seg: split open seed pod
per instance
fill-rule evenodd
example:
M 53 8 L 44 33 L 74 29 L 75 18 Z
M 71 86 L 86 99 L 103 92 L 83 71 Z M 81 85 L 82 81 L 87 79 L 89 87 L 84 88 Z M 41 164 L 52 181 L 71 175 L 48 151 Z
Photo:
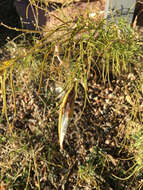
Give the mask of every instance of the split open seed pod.
M 69 120 L 71 119 L 73 111 L 74 104 L 75 98 L 75 86 L 73 85 L 67 92 L 63 98 L 60 108 L 59 115 L 59 124 L 58 128 L 59 134 L 59 140 L 61 151 L 63 148 L 63 144 L 64 138 L 66 134 L 68 125 L 69 124 Z

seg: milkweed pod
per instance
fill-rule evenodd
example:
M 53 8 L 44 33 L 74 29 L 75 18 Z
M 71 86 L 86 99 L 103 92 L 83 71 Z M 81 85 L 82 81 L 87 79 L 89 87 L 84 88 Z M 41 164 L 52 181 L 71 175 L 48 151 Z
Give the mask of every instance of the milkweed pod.
M 59 118 L 59 124 L 58 128 L 59 132 L 59 140 L 61 151 L 63 148 L 63 143 L 65 135 L 66 135 L 67 129 L 69 122 L 70 119 L 72 115 L 73 111 L 75 96 L 75 88 L 73 85 L 67 92 L 64 97 L 62 103 L 60 107 Z

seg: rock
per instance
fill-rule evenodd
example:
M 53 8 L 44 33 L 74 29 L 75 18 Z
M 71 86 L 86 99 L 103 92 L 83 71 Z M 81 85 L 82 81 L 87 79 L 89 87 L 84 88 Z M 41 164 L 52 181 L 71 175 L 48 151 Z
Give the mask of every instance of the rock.
M 35 6 L 31 4 L 30 4 L 28 0 L 15 0 L 14 5 L 16 8 L 17 12 L 21 19 L 22 24 L 22 28 L 32 30 L 38 29 L 46 24 L 47 20 L 49 19 L 46 11 L 42 9 L 38 8 Z
M 134 13 L 132 23 L 134 24 L 135 22 L 135 25 L 142 27 L 143 27 L 143 0 L 137 0 Z

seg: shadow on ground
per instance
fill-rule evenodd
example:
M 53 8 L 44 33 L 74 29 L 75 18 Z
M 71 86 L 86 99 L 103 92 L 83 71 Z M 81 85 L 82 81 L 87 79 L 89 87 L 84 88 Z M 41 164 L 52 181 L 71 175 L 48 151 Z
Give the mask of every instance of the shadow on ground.
M 18 27 L 16 28 L 20 27 L 20 20 L 18 15 L 14 7 L 13 6 L 13 0 L 6 0 L 0 3 L 0 23 L 3 23 L 8 26 L 13 27 Z M 0 46 L 2 46 L 9 40 L 7 39 L 12 39 L 21 33 L 14 30 L 11 30 L 5 27 L 0 25 Z

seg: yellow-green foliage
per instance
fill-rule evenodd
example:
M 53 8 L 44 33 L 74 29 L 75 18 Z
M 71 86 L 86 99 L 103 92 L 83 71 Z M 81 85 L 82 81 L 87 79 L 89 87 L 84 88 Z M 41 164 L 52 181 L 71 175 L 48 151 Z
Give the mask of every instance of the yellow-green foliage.
M 135 34 L 131 27 L 122 20 L 117 24 L 103 20 L 96 22 L 92 18 L 86 19 L 83 17 L 79 17 L 74 27 L 65 23 L 59 26 L 55 29 L 51 31 L 47 31 L 40 39 L 33 38 L 32 44 L 26 46 L 21 44 L 16 45 L 17 51 L 20 46 L 24 48 L 23 52 L 16 55 L 11 59 L 0 62 L 0 79 L 3 102 L 2 114 L 5 114 L 6 119 L 9 126 L 10 132 L 13 132 L 12 137 L 9 133 L 6 137 L 7 141 L 7 149 L 3 153 L 7 161 L 5 165 L 2 161 L 2 167 L 0 179 L 4 181 L 5 177 L 11 181 L 5 181 L 5 183 L 15 186 L 15 181 L 21 177 L 25 190 L 34 185 L 37 189 L 41 188 L 40 180 L 50 179 L 54 189 L 60 188 L 57 183 L 60 171 L 62 174 L 60 180 L 61 186 L 65 184 L 66 179 L 70 176 L 70 172 L 78 158 L 68 156 L 67 160 L 63 159 L 64 156 L 58 151 L 55 140 L 58 136 L 50 138 L 55 129 L 58 134 L 57 125 L 57 105 L 65 106 L 67 102 L 68 96 L 74 87 L 74 101 L 82 86 L 84 90 L 84 106 L 82 113 L 88 100 L 88 81 L 93 70 L 97 79 L 106 82 L 110 82 L 110 74 L 117 77 L 126 73 L 136 66 L 138 60 L 138 56 L 141 56 L 141 45 L 137 43 Z M 49 111 L 46 117 L 50 118 L 48 124 L 43 124 L 41 118 L 42 131 L 38 130 L 37 126 L 33 129 L 34 137 L 30 135 L 28 130 L 16 133 L 14 128 L 8 117 L 7 92 L 7 85 L 10 86 L 14 104 L 14 116 L 16 116 L 16 94 L 15 90 L 19 87 L 14 85 L 15 80 L 14 77 L 20 77 L 23 71 L 28 71 L 26 74 L 28 83 L 27 87 L 29 89 L 33 82 L 39 87 L 34 91 L 37 98 L 41 98 L 44 106 L 48 106 Z M 115 160 L 105 152 L 95 150 L 82 164 L 76 168 L 77 172 L 76 185 L 80 187 L 81 184 L 98 189 L 102 186 L 102 182 L 106 182 L 102 174 L 107 172 L 107 176 L 114 165 L 114 171 L 118 169 Z M 138 96 L 141 83 L 135 92 L 135 98 L 131 106 L 130 120 L 128 128 L 128 135 L 132 137 L 131 144 L 131 150 L 136 153 L 135 160 L 136 171 L 142 170 L 142 115 L 137 119 L 140 108 Z M 50 93 L 45 97 L 49 100 L 47 105 L 41 97 L 43 88 L 47 85 L 45 80 L 49 82 L 48 84 L 60 84 L 66 98 L 60 99 L 54 99 Z M 52 120 L 49 115 L 55 113 L 55 120 Z M 136 128 L 132 125 L 131 121 L 135 122 L 138 127 Z M 60 120 L 64 111 L 61 108 Z M 6 140 L 1 137 L 2 143 L 5 143 Z M 34 180 L 30 179 L 32 171 Z M 45 130 L 45 125 L 48 125 L 48 129 Z M 40 171 L 44 173 L 42 177 Z M 123 174 L 122 170 L 118 172 Z M 110 169 L 110 161 L 112 166 Z M 116 177 L 112 175 L 110 178 Z M 134 128 L 134 133 L 131 129 Z M 24 80 L 22 77 L 20 80 Z M 52 102 L 53 100 L 58 102 Z M 51 106 L 55 103 L 55 106 Z M 17 167 L 20 169 L 17 171 Z M 133 172 L 130 176 L 136 172 Z M 9 165 L 7 165 L 9 160 Z M 99 143 L 100 145 L 100 136 Z

